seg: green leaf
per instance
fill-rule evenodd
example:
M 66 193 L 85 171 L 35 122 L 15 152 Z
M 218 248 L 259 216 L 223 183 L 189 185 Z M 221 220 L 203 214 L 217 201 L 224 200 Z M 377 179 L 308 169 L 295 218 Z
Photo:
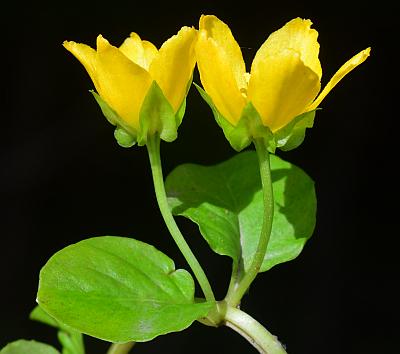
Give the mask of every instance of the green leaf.
M 180 215 L 190 219 L 198 225 L 201 233 L 210 246 L 217 254 L 230 256 L 241 271 L 248 269 L 257 246 L 262 225 L 263 203 L 257 156 L 252 150 L 238 154 L 229 160 L 214 166 L 203 166 L 192 164 L 185 164 L 177 167 L 166 179 L 166 188 L 171 209 L 175 215 Z M 271 154 L 271 162 L 275 207 L 272 232 L 266 256 L 260 271 L 265 271 L 276 265 L 293 259 L 299 255 L 306 241 L 311 235 L 315 226 L 316 206 L 316 200 L 313 182 L 301 169 Z
M 185 329 L 195 320 L 205 316 L 214 304 L 210 303 L 194 303 L 194 281 L 186 270 L 175 270 L 173 261 L 167 256 L 148 244 L 128 238 L 104 236 L 88 239 L 67 247 L 53 255 L 41 271 L 38 294 L 38 302 L 43 309 L 58 321 L 86 334 L 111 342 L 148 341 L 159 335 Z
M 43 343 L 32 340 L 25 340 L 21 339 L 10 343 L 0 350 L 0 354 L 60 354 L 58 350 L 51 346 Z

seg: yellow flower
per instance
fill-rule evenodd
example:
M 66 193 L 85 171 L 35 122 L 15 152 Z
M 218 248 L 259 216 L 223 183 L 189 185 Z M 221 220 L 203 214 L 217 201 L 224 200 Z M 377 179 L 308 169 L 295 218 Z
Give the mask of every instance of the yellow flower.
M 140 38 L 136 33 L 132 33 L 119 48 L 113 46 L 99 34 L 97 38 L 97 51 L 86 45 L 66 40 L 62 45 L 69 51 L 81 62 L 90 76 L 99 95 L 118 115 L 126 124 L 135 131 L 140 131 L 140 112 L 144 101 L 153 82 L 157 83 L 176 115 L 185 99 L 188 86 L 191 80 L 195 62 L 194 48 L 197 37 L 197 31 L 193 28 L 183 27 L 179 32 L 164 43 L 159 50 L 151 43 Z
M 241 51 L 228 26 L 216 17 L 203 15 L 200 19 L 199 34 L 196 49 L 196 55 L 201 81 L 205 90 L 215 107 L 222 116 L 234 126 L 238 124 L 245 106 L 251 101 L 261 118 L 263 125 L 267 127 L 274 133 L 288 124 L 296 117 L 302 114 L 316 109 L 329 92 L 343 77 L 357 66 L 366 60 L 370 52 L 370 48 L 365 49 L 346 62 L 337 72 L 318 96 L 321 86 L 322 69 L 318 57 L 319 52 L 318 35 L 317 30 L 311 29 L 312 21 L 298 18 L 292 20 L 275 32 L 271 34 L 257 52 L 251 66 L 251 72 L 247 73 Z

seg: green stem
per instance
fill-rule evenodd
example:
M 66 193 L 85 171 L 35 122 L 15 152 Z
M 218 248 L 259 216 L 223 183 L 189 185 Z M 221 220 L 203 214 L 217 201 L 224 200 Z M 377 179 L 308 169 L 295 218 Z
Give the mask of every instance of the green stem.
M 71 339 L 74 344 L 76 348 L 77 353 L 81 354 L 85 354 L 85 347 L 82 333 L 77 332 L 73 334 L 71 334 Z
M 228 289 L 227 294 L 230 294 L 234 292 L 237 286 L 239 276 L 238 271 L 239 267 L 238 262 L 233 262 L 232 269 L 232 271 L 229 285 Z
M 158 135 L 152 135 L 147 141 L 147 146 L 150 162 L 153 178 L 154 187 L 157 200 L 161 214 L 168 229 L 179 249 L 185 258 L 193 272 L 205 296 L 206 300 L 214 302 L 215 298 L 209 282 L 200 264 L 191 250 L 180 231 L 173 217 L 169 207 L 164 184 L 160 154 L 160 139 Z
M 256 320 L 246 313 L 236 308 L 228 306 L 226 309 L 225 318 L 225 325 L 231 328 L 248 340 L 261 354 L 287 354 L 284 348 L 277 338 L 269 332 Z
M 126 343 L 114 343 L 112 344 L 107 352 L 107 354 L 128 354 L 130 350 L 135 344 L 135 342 L 128 342 Z
M 262 265 L 266 252 L 271 233 L 274 210 L 274 204 L 269 154 L 262 139 L 255 139 L 254 143 L 258 157 L 260 174 L 262 185 L 264 209 L 263 223 L 258 245 L 251 264 L 249 268 L 236 286 L 230 288 L 226 297 L 226 301 L 230 306 L 237 307 L 241 300 L 241 299 L 257 275 Z

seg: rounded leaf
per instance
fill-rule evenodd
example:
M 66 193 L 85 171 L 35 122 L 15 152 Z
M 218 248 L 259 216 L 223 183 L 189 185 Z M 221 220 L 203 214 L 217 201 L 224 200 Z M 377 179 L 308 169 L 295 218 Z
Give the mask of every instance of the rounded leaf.
M 186 217 L 198 224 L 202 235 L 216 253 L 229 256 L 245 272 L 250 265 L 257 247 L 263 220 L 263 200 L 257 156 L 253 150 L 238 154 L 229 160 L 214 166 L 204 166 L 189 164 L 178 166 L 167 178 L 166 185 L 170 206 L 174 214 Z M 271 165 L 275 207 L 272 231 L 266 255 L 260 271 L 265 271 L 276 265 L 293 259 L 299 255 L 307 239 L 311 236 L 315 226 L 316 210 L 316 199 L 313 181 L 299 168 L 273 155 L 271 155 Z
M 58 321 L 86 334 L 105 340 L 115 342 L 140 341 L 148 341 L 159 335 L 185 329 L 195 320 L 205 316 L 213 303 L 194 303 L 194 281 L 186 270 L 175 270 L 173 261 L 164 254 L 148 244 L 128 238 L 104 236 L 88 239 L 67 247 L 53 255 L 41 271 L 38 294 L 38 302 L 43 309 Z

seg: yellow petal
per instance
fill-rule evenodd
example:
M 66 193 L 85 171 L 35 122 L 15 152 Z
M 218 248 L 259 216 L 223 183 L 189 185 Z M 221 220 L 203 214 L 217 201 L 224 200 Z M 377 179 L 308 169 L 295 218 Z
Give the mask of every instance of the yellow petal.
M 149 70 L 149 68 L 153 60 L 157 55 L 158 54 L 158 50 L 155 45 L 148 41 L 144 40 L 143 39 L 142 44 L 144 52 L 144 56 L 146 65 L 145 66 L 146 70 Z
M 196 58 L 202 84 L 204 89 L 211 98 L 219 113 L 232 124 L 236 125 L 239 120 L 244 107 L 246 103 L 246 99 L 242 94 L 238 86 L 227 54 L 218 44 L 213 38 L 208 38 L 207 34 L 203 29 L 199 33 L 198 41 L 196 47 Z
M 280 29 L 271 34 L 258 51 L 252 65 L 257 65 L 257 60 L 265 60 L 266 57 L 279 55 L 283 50 L 290 49 L 296 51 L 305 65 L 315 72 L 320 79 L 322 75 L 321 65 L 317 55 L 319 55 L 318 32 L 311 28 L 312 22 L 309 20 L 305 20 L 298 18 L 296 18 L 287 23 Z
M 87 45 L 78 43 L 71 41 L 64 41 L 63 46 L 77 58 L 85 68 L 92 80 L 97 90 L 98 90 L 98 86 L 97 81 L 95 68 L 96 52 L 94 49 Z
M 152 77 L 160 87 L 176 113 L 179 109 L 185 97 L 188 84 L 192 76 L 195 64 L 195 54 L 194 49 L 197 36 L 197 31 L 193 28 L 183 27 L 178 33 L 166 41 L 162 46 L 150 66 L 149 71 Z
M 225 52 L 225 57 L 236 81 L 237 87 L 245 92 L 247 89 L 247 82 L 245 77 L 246 69 L 241 50 L 236 40 L 235 40 L 229 27 L 215 16 L 209 15 L 202 15 L 199 22 L 199 30 L 205 32 L 208 38 L 212 38 L 216 43 L 219 48 Z
M 127 123 L 137 129 L 139 126 L 139 114 L 144 98 L 147 93 L 152 81 L 149 73 L 140 66 L 130 60 L 117 48 L 111 45 L 102 36 L 98 36 L 97 41 L 96 75 L 99 83 L 98 93 Z
M 367 48 L 354 56 L 343 65 L 339 69 L 330 80 L 322 91 L 312 104 L 308 107 L 307 107 L 306 111 L 310 111 L 316 109 L 322 101 L 327 95 L 337 84 L 342 78 L 355 68 L 366 60 L 370 54 L 371 48 Z
M 251 101 L 261 116 L 264 125 L 268 127 L 274 132 L 283 127 L 299 114 L 303 113 L 305 107 L 315 98 L 319 91 L 320 87 L 320 83 L 318 75 L 312 70 L 304 64 L 299 53 L 293 50 L 288 49 L 280 51 L 274 55 L 270 55 L 264 58 L 260 58 L 258 52 L 252 66 L 248 92 L 248 100 Z
M 136 33 L 132 32 L 119 48 L 130 60 L 139 65 L 144 69 L 148 70 L 151 63 L 154 58 L 158 52 L 157 48 L 151 43 L 147 41 L 142 41 L 140 37 Z

